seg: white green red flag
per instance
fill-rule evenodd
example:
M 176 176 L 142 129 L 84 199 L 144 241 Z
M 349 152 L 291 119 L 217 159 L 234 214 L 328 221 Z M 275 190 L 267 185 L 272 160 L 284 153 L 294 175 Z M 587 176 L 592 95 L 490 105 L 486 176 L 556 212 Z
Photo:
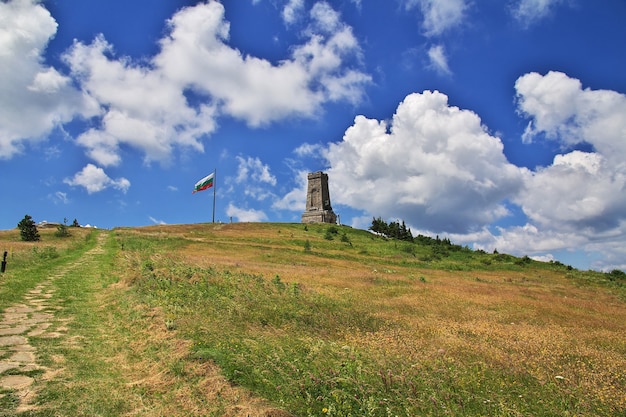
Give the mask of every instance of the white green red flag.
M 212 173 L 207 176 L 199 180 L 195 185 L 194 189 L 192 193 L 194 193 L 208 189 L 214 186 L 214 174 L 216 173 Z

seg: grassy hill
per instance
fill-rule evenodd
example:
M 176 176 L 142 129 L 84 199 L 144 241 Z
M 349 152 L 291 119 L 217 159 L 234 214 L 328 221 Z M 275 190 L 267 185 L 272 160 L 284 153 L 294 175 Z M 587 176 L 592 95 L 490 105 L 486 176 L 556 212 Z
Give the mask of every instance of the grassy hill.
M 98 302 L 80 304 L 81 292 L 73 291 L 74 317 L 98 306 L 98 315 L 88 329 L 77 324 L 70 330 L 78 335 L 100 325 L 123 373 L 99 377 L 99 388 L 119 397 L 119 407 L 99 414 L 194 415 L 397 416 L 457 415 L 476 416 L 626 416 L 626 281 L 621 273 L 582 272 L 558 263 L 543 263 L 502 254 L 487 254 L 436 241 L 411 243 L 384 239 L 364 231 L 343 226 L 255 223 L 157 226 L 86 232 L 70 241 L 43 235 L 40 244 L 20 244 L 16 232 L 0 232 L 0 244 L 20 246 L 12 251 L 12 276 L 0 285 L 0 306 L 4 309 L 46 274 L 42 272 L 94 243 L 92 234 L 103 234 L 108 239 L 101 260 L 93 260 L 97 273 L 79 275 L 65 284 L 68 291 L 93 276 L 88 292 Z M 79 364 L 82 352 L 66 353 L 68 376 L 41 389 L 51 397 L 76 381 L 81 365 L 92 371 L 102 368 L 95 359 L 89 365 Z M 112 355 L 92 345 L 91 357 Z M 33 276 L 31 284 L 18 285 L 18 277 Z M 90 395 L 93 402 L 106 401 L 94 389 Z M 218 373 L 226 382 L 215 388 Z M 45 252 L 56 252 L 56 257 L 41 256 Z M 58 411 L 64 408 L 59 402 L 51 408 Z

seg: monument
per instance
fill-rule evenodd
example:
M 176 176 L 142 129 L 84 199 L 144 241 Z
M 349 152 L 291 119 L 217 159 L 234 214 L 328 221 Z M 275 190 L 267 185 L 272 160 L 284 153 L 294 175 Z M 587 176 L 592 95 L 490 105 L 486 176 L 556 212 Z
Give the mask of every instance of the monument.
M 328 184 L 328 175 L 320 171 L 308 174 L 308 183 L 306 205 L 306 210 L 302 215 L 302 223 L 327 223 L 336 224 L 337 220 L 337 216 L 332 209 L 330 200 Z

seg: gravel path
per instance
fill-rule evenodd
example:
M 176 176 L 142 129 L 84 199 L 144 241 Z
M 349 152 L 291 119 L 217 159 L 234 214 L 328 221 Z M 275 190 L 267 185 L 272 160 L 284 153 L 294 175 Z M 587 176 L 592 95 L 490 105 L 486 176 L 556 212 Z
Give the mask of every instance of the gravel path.
M 57 372 L 38 364 L 36 348 L 30 343 L 33 338 L 57 338 L 63 335 L 62 329 L 53 327 L 54 308 L 49 305 L 49 301 L 53 294 L 52 277 L 39 285 L 29 292 L 22 303 L 13 305 L 4 311 L 0 323 L 0 387 L 4 390 L 13 390 L 20 402 L 16 412 L 25 411 L 33 400 L 35 393 L 32 386 L 36 379 L 47 380 Z
M 36 389 L 37 383 L 49 380 L 63 371 L 61 366 L 64 361 L 61 357 L 52 358 L 54 363 L 58 366 L 53 369 L 42 365 L 38 359 L 37 350 L 31 343 L 35 338 L 60 339 L 64 337 L 67 331 L 67 320 L 55 320 L 55 313 L 60 309 L 59 304 L 63 301 L 58 298 L 54 298 L 55 288 L 53 284 L 54 280 L 63 276 L 75 267 L 81 264 L 81 258 L 67 265 L 62 269 L 49 277 L 27 293 L 22 301 L 7 308 L 3 311 L 0 320 L 0 398 L 6 396 L 8 391 L 17 397 L 19 403 L 15 412 L 21 412 L 34 409 L 33 402 L 36 395 Z M 100 238 L 96 247 L 85 253 L 84 257 L 102 251 Z

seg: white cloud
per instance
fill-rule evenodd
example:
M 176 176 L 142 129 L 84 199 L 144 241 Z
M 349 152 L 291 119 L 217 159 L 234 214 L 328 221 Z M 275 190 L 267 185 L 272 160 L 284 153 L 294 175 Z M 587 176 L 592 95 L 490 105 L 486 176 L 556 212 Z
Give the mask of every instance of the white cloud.
M 544 76 L 536 73 L 529 73 L 519 78 L 515 84 L 520 113 L 531 119 L 524 137 L 526 141 L 547 139 L 558 141 L 565 149 L 584 143 L 592 146 L 592 152 L 573 151 L 555 156 L 553 164 L 538 169 L 527 178 L 525 190 L 515 199 L 533 223 L 541 226 L 541 234 L 558 236 L 562 243 L 560 248 L 570 248 L 575 245 L 587 251 L 599 251 L 618 265 L 624 264 L 624 242 L 626 238 L 626 159 L 626 96 L 615 91 L 583 89 L 580 81 L 559 72 L 550 72 Z
M 446 31 L 461 24 L 464 20 L 466 11 L 469 7 L 465 0 L 405 0 L 405 4 L 407 9 L 419 8 L 423 16 L 423 21 L 424 33 L 428 36 L 436 36 L 440 35 Z
M 276 178 L 270 173 L 270 169 L 268 165 L 262 163 L 260 159 L 250 157 L 244 158 L 238 155 L 236 158 L 238 162 L 238 173 L 235 181 L 238 183 L 253 182 L 267 183 L 273 186 L 276 185 Z
M 268 198 L 273 197 L 273 193 L 269 190 L 268 186 L 276 186 L 276 177 L 271 174 L 269 166 L 262 163 L 260 159 L 249 157 L 245 158 L 240 156 L 236 157 L 238 164 L 237 175 L 233 180 L 237 184 L 236 188 L 238 194 L 253 198 L 258 201 L 262 201 Z
M 434 45 L 428 50 L 428 54 L 432 67 L 438 72 L 445 75 L 450 75 L 451 71 L 448 64 L 448 59 L 446 55 L 444 45 Z
M 149 220 L 153 223 L 159 225 L 166 225 L 167 223 L 165 221 L 157 219 L 151 216 L 149 216 Z
M 89 44 L 77 42 L 62 56 L 70 71 L 69 77 L 42 63 L 42 51 L 56 31 L 57 24 L 44 7 L 24 0 L 0 3 L 3 32 L 0 38 L 0 52 L 3 62 L 0 72 L 0 157 L 8 158 L 20 150 L 23 140 L 42 138 L 54 127 L 70 121 L 77 115 L 91 116 L 101 115 L 92 128 L 77 136 L 76 143 L 84 147 L 88 156 L 103 167 L 121 164 L 121 147 L 130 147 L 143 152 L 146 161 L 169 162 L 175 150 L 181 147 L 203 152 L 203 140 L 217 129 L 216 119 L 224 114 L 246 121 L 251 126 L 259 126 L 290 117 L 316 117 L 328 101 L 348 101 L 354 103 L 362 98 L 364 87 L 372 78 L 358 69 L 360 49 L 350 27 L 341 22 L 341 16 L 326 3 L 316 3 L 307 17 L 310 21 L 302 43 L 291 48 L 292 55 L 274 64 L 265 59 L 243 54 L 228 44 L 230 24 L 225 19 L 223 5 L 215 0 L 181 9 L 167 23 L 167 33 L 160 41 L 161 51 L 154 56 L 135 61 L 127 57 L 116 57 L 114 47 L 100 34 Z
M 315 144 L 303 143 L 294 150 L 295 154 L 300 157 L 309 156 L 318 156 L 322 153 L 323 149 L 322 144 Z
M 575 151 L 567 154 L 555 156 L 553 164 L 538 170 L 528 179 L 526 188 L 517 199 L 530 219 L 543 227 L 572 232 L 577 231 L 581 234 L 593 234 L 617 227 L 621 221 L 626 221 L 626 196 L 623 191 L 626 187 L 626 170 L 613 167 L 601 154 Z
M 108 188 L 112 187 L 126 193 L 131 184 L 126 178 L 119 178 L 116 180 L 111 179 L 104 171 L 103 169 L 92 164 L 88 164 L 79 172 L 75 174 L 73 178 L 67 178 L 63 181 L 70 186 L 81 186 L 90 194 L 102 191 Z
M 626 152 L 626 141 L 623 136 L 626 129 L 626 95 L 614 91 L 583 89 L 580 80 L 568 77 L 565 73 L 551 71 L 544 76 L 534 72 L 521 77 L 515 82 L 519 111 L 531 120 L 524 136 L 526 143 L 531 141 L 540 133 L 550 139 L 557 140 L 565 146 L 569 146 L 585 142 L 593 145 L 594 149 L 606 158 L 622 160 Z
M 260 210 L 250 209 L 245 209 L 237 207 L 231 202 L 226 208 L 226 212 L 229 217 L 234 217 L 237 221 L 244 222 L 259 222 L 267 220 L 267 216 L 264 212 Z
M 341 21 L 340 14 L 331 7 L 328 3 L 322 1 L 314 4 L 310 12 L 316 32 L 320 31 L 323 33 L 332 33 L 341 29 L 343 25 Z
M 550 13 L 558 4 L 563 3 L 563 0 L 519 0 L 512 10 L 512 13 L 515 18 L 524 25 L 527 26 L 549 15 Z
M 288 25 L 294 24 L 302 15 L 304 12 L 305 7 L 304 0 L 288 0 L 283 9 L 282 14 L 283 21 Z
M 310 117 L 316 115 L 323 103 L 338 100 L 355 100 L 361 96 L 363 86 L 371 80 L 370 76 L 347 66 L 346 62 L 359 50 L 349 27 L 342 24 L 333 33 L 319 32 L 322 21 L 325 28 L 330 22 L 322 11 L 313 15 L 316 31 L 308 32 L 309 42 L 293 48 L 293 56 L 275 65 L 264 59 L 242 55 L 240 51 L 227 45 L 229 25 L 224 19 L 224 8 L 219 2 L 212 2 L 181 10 L 169 22 L 171 33 L 161 41 L 162 51 L 154 61 L 165 77 L 183 85 L 187 85 L 212 98 L 220 107 L 221 111 L 244 120 L 251 126 L 262 125 L 291 116 Z
M 65 58 L 75 77 L 79 79 L 83 87 L 107 109 L 101 121 L 101 126 L 88 131 L 77 137 L 77 143 L 87 148 L 87 154 L 98 163 L 106 166 L 120 163 L 119 148 L 122 143 L 144 151 L 147 163 L 153 160 L 167 162 L 175 146 L 185 146 L 201 152 L 203 147 L 199 139 L 206 134 L 210 134 L 215 128 L 214 116 L 215 108 L 205 104 L 193 108 L 189 106 L 184 95 L 184 86 L 178 85 L 164 77 L 158 70 L 151 70 L 132 64 L 126 59 L 115 60 L 108 57 L 113 51 L 112 46 L 101 35 L 89 45 L 77 43 L 66 53 Z
M 299 212 L 304 212 L 307 192 L 308 180 L 308 171 L 304 170 L 300 170 L 295 173 L 296 187 L 289 191 L 281 198 L 274 201 L 272 208 L 283 210 L 287 210 Z
M 384 122 L 357 116 L 353 125 L 345 133 L 342 142 L 330 144 L 325 155 L 330 165 L 329 175 L 332 179 L 330 185 L 334 202 L 363 210 L 374 216 L 403 218 L 411 226 L 426 230 L 468 233 L 509 214 L 502 202 L 515 195 L 522 186 L 525 171 L 509 163 L 504 155 L 502 142 L 488 133 L 475 113 L 448 105 L 447 96 L 438 92 L 425 91 L 421 94 L 411 94 L 399 105 L 390 126 Z
M 98 109 L 95 102 L 72 86 L 71 80 L 52 67 L 46 66 L 42 57 L 48 42 L 56 34 L 57 24 L 50 14 L 39 2 L 24 0 L 17 0 L 6 2 L 0 2 L 0 77 L 0 159 L 9 158 L 22 151 L 24 142 L 42 140 L 54 128 L 78 116 L 94 116 Z
M 62 191 L 58 191 L 53 194 L 49 196 L 50 200 L 57 204 L 57 203 L 68 204 L 70 201 L 67 196 L 67 193 L 61 192 Z

